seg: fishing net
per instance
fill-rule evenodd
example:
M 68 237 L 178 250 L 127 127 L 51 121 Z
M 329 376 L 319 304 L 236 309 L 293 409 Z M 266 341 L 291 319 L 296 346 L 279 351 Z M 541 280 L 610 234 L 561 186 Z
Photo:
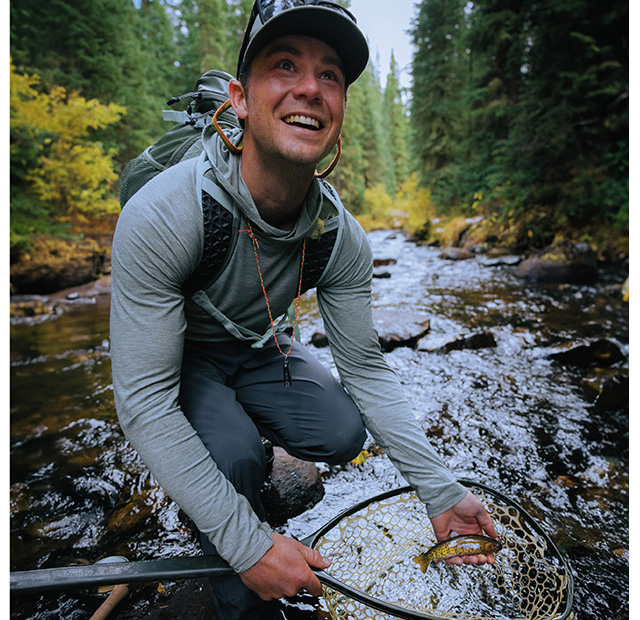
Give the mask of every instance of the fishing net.
M 413 558 L 437 543 L 425 507 L 409 488 L 390 493 L 358 506 L 332 521 L 314 538 L 313 546 L 333 561 L 326 573 L 357 590 L 417 614 L 407 616 L 385 613 L 326 586 L 323 591 L 324 600 L 333 620 L 380 620 L 399 617 L 442 619 L 505 620 L 565 620 L 572 617 L 573 583 L 569 566 L 554 544 L 531 517 L 519 506 L 501 494 L 484 485 L 463 481 L 484 502 L 504 547 L 496 555 L 496 564 L 454 566 L 444 562 L 430 565 L 424 574 Z

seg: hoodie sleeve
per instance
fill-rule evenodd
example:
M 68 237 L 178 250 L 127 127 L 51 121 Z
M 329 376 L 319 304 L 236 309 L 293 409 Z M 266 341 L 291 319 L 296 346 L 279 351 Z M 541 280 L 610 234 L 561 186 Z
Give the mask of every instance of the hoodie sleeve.
M 202 217 L 195 191 L 195 165 L 187 163 L 175 166 L 150 182 L 128 202 L 119 219 L 112 249 L 111 351 L 114 394 L 119 421 L 127 438 L 166 492 L 194 521 L 199 529 L 210 538 L 220 554 L 239 573 L 254 565 L 273 544 L 270 528 L 259 520 L 244 497 L 239 495 L 217 468 L 208 451 L 182 412 L 178 401 L 184 337 L 186 325 L 181 285 L 199 262 L 203 245 Z
M 433 448 L 417 422 L 405 397 L 399 379 L 384 359 L 373 322 L 371 304 L 372 252 L 363 230 L 351 215 L 345 212 L 339 249 L 318 287 L 318 302 L 337 369 L 342 382 L 360 410 L 368 430 L 426 505 L 430 517 L 437 516 L 462 500 L 467 490 L 458 483 Z

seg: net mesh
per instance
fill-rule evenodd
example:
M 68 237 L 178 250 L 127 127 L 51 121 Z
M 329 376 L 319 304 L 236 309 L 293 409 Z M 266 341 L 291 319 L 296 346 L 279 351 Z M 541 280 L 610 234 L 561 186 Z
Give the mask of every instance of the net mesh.
M 425 574 L 413 559 L 436 543 L 424 504 L 410 491 L 370 504 L 342 520 L 316 540 L 314 547 L 333 562 L 326 572 L 352 587 L 384 601 L 437 618 L 486 620 L 490 619 L 547 620 L 569 617 L 572 582 L 555 546 L 551 545 L 528 524 L 525 516 L 516 507 L 500 504 L 486 489 L 472 488 L 474 494 L 483 501 L 503 543 L 503 549 L 496 554 L 496 564 L 454 566 L 444 562 L 430 565 Z M 396 617 L 371 608 L 328 587 L 323 588 L 323 597 L 331 617 L 337 620 L 380 620 Z

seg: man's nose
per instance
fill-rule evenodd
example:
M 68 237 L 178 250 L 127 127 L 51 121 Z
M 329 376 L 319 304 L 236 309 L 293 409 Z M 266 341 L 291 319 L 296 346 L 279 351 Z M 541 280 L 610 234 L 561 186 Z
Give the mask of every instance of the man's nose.
M 312 72 L 304 72 L 300 77 L 296 85 L 295 92 L 296 96 L 302 96 L 311 100 L 314 99 L 319 99 L 321 95 L 320 83 L 318 77 Z

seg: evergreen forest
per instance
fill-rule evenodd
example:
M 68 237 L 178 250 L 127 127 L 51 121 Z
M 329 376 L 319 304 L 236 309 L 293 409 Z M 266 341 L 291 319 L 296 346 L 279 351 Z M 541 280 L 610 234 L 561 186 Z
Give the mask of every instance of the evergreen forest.
M 628 4 L 593 0 L 424 0 L 415 2 L 409 33 L 414 47 L 411 90 L 400 88 L 400 68 L 392 55 L 389 67 L 370 66 L 349 90 L 341 163 L 328 179 L 339 191 L 345 205 L 368 228 L 400 227 L 426 241 L 447 243 L 445 221 L 452 227 L 474 223 L 475 240 L 526 250 L 542 248 L 558 239 L 586 240 L 601 248 L 628 235 L 629 210 L 628 61 Z M 69 237 L 98 224 L 111 226 L 118 214 L 118 176 L 125 164 L 170 128 L 161 113 L 170 97 L 192 91 L 199 75 L 212 68 L 235 74 L 237 54 L 253 0 L 12 0 L 10 7 L 11 94 L 10 98 L 11 234 L 12 255 L 26 251 L 38 235 Z

